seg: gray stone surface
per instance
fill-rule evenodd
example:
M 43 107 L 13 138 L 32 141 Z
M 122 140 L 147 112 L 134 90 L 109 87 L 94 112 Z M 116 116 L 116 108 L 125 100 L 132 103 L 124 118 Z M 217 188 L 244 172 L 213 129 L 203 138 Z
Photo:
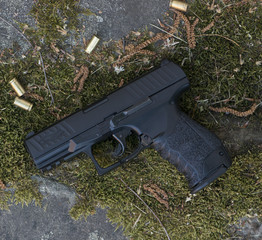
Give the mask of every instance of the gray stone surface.
M 0 49 L 11 48 L 12 48 L 14 40 L 15 41 L 17 41 L 20 45 L 22 49 L 21 52 L 26 52 L 29 48 L 30 46 L 18 32 L 12 26 L 8 25 L 5 21 L 6 21 L 11 24 L 17 28 L 18 28 L 17 22 L 21 22 L 34 26 L 34 21 L 28 14 L 33 4 L 33 0 L 0 0 Z
M 88 41 L 95 33 L 102 41 L 108 41 L 111 39 L 115 40 L 125 36 L 131 31 L 136 30 L 143 29 L 151 23 L 156 24 L 158 18 L 162 18 L 164 14 L 168 9 L 169 0 L 108 0 L 80 0 L 80 6 L 90 9 L 95 14 L 88 16 L 81 15 L 80 18 L 82 26 L 80 33 L 81 35 L 80 40 L 84 36 Z M 0 17 L 7 21 L 16 27 L 18 27 L 17 22 L 27 23 L 30 27 L 35 25 L 34 19 L 28 15 L 29 12 L 33 4 L 33 0 L 0 0 Z M 14 41 L 17 41 L 22 48 L 18 55 L 26 52 L 30 46 L 18 32 L 1 19 L 0 20 L 0 49 L 11 48 Z M 73 37 L 69 37 L 67 44 L 76 45 L 76 41 Z
M 232 239 L 253 240 L 261 240 L 262 238 L 262 224 L 259 220 L 257 216 L 252 216 L 254 217 L 244 217 L 241 219 L 235 224 L 231 226 L 229 231 L 232 236 L 231 240 Z
M 97 15 L 88 17 L 85 25 L 91 30 L 90 33 L 95 33 L 99 36 L 105 41 L 112 39 L 118 39 L 128 34 L 132 30 L 138 30 L 146 26 L 151 23 L 156 23 L 158 18 L 162 18 L 163 15 L 168 9 L 169 0 L 104 0 L 82 0 L 81 3 L 82 6 L 89 9 Z M 92 21 L 91 27 L 90 25 L 88 25 L 88 21 Z
M 3 240 L 65 240 L 69 239 L 104 240 L 119 240 L 126 239 L 120 230 L 114 231 L 115 228 L 108 221 L 106 217 L 106 210 L 98 209 L 96 214 L 87 218 L 87 221 L 73 221 L 69 216 L 68 212 L 75 202 L 75 193 L 61 184 L 41 179 L 37 179 L 41 181 L 40 190 L 45 196 L 43 203 L 44 208 L 40 208 L 31 204 L 27 207 L 22 208 L 21 205 L 15 206 L 11 206 L 10 211 L 0 211 L 0 239 Z M 98 0 L 80 0 L 81 6 L 89 8 L 96 15 L 86 16 L 81 16 L 82 23 L 85 27 L 81 33 L 86 39 L 90 39 L 93 34 L 97 34 L 101 41 L 107 41 L 111 39 L 118 39 L 126 35 L 132 30 L 136 31 L 144 28 L 150 23 L 156 23 L 158 18 L 161 18 L 168 7 L 169 0 Z M 30 27 L 35 25 L 34 19 L 28 15 L 34 1 L 32 0 L 0 0 L 0 49 L 12 48 L 15 41 L 20 45 L 21 51 L 15 53 L 15 57 L 20 57 L 31 47 L 28 43 L 14 27 L 18 28 L 17 22 L 27 23 Z M 76 45 L 74 38 L 69 38 L 68 45 Z
M 85 220 L 84 219 L 77 221 L 72 220 L 68 213 L 70 209 L 74 204 L 76 199 L 76 195 L 72 190 L 65 186 L 57 183 L 53 181 L 37 177 L 33 177 L 40 183 L 40 191 L 45 196 L 41 208 L 36 206 L 32 203 L 28 207 L 19 205 L 15 205 L 11 206 L 10 211 L 0 211 L 0 240 L 70 240 L 74 239 L 81 240 L 123 240 L 128 239 L 123 236 L 121 229 L 115 231 L 115 227 L 110 223 L 106 217 L 106 211 L 98 208 L 96 215 L 90 216 Z
M 42 209 L 31 204 L 27 207 L 22 208 L 21 205 L 15 206 L 11 206 L 10 211 L 0 211 L 0 240 L 65 240 L 69 239 L 102 240 L 119 240 L 126 239 L 120 230 L 114 231 L 115 228 L 109 223 L 106 217 L 106 210 L 98 209 L 96 214 L 87 218 L 87 221 L 73 221 L 69 216 L 68 212 L 75 202 L 75 193 L 68 188 L 58 183 L 43 179 L 37 179 L 41 182 L 40 190 L 45 196 Z M 93 34 L 97 34 L 103 42 L 112 39 L 118 39 L 126 35 L 132 30 L 136 31 L 146 27 L 150 23 L 156 24 L 158 18 L 162 18 L 163 14 L 168 8 L 169 0 L 80 0 L 81 6 L 89 8 L 96 15 L 86 16 L 81 16 L 82 23 L 85 27 L 81 34 L 87 39 L 90 39 Z M 18 28 L 16 21 L 26 23 L 31 26 L 34 26 L 34 21 L 28 14 L 33 4 L 34 0 L 0 0 L 0 50 L 6 48 L 12 48 L 14 40 L 18 42 L 23 50 L 16 57 L 20 57 L 22 52 L 26 52 L 30 46 L 16 30 L 1 19 L 2 18 Z M 262 226 L 260 221 L 256 218 L 243 218 L 231 228 L 232 239 L 262 239 Z M 69 44 L 75 45 L 74 39 L 69 39 Z M 248 135 L 245 133 L 242 139 L 246 139 Z M 262 138 L 258 136 L 258 142 Z

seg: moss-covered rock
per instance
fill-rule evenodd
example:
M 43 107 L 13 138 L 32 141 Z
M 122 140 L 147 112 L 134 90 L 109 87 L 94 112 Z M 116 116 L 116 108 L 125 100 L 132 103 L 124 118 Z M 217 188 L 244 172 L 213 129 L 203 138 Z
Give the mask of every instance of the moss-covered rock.
M 162 239 L 166 238 L 164 229 L 151 211 L 160 219 L 171 239 L 215 239 L 227 237 L 227 225 L 247 214 L 261 214 L 261 154 L 257 145 L 253 151 L 243 148 L 244 155 L 233 152 L 234 163 L 228 172 L 195 196 L 190 195 L 184 177 L 172 166 L 152 150 L 145 151 L 136 159 L 122 168 L 116 170 L 103 177 L 98 176 L 90 159 L 81 156 L 51 171 L 44 174 L 35 169 L 33 162 L 24 147 L 23 142 L 29 131 L 38 131 L 71 113 L 91 103 L 137 77 L 159 63 L 162 58 L 166 57 L 182 66 L 191 82 L 191 89 L 182 98 L 180 105 L 190 116 L 211 130 L 216 131 L 221 127 L 227 132 L 230 127 L 238 128 L 238 118 L 215 114 L 210 117 L 209 106 L 234 108 L 240 111 L 250 107 L 250 101 L 261 101 L 261 5 L 254 1 L 234 1 L 230 4 L 225 1 L 213 4 L 213 1 L 195 1 L 186 17 L 192 22 L 197 18 L 201 19 L 195 28 L 196 48 L 190 48 L 186 42 L 180 42 L 173 47 L 164 47 L 163 42 L 157 45 L 151 44 L 145 48 L 157 53 L 154 57 L 143 54 L 135 55 L 123 64 L 124 71 L 117 75 L 112 66 L 124 52 L 114 44 L 105 44 L 98 49 L 97 53 L 87 57 L 82 48 L 76 46 L 70 55 L 63 50 L 63 43 L 57 41 L 69 35 L 70 31 L 63 35 L 67 27 L 77 33 L 77 8 L 74 1 L 50 1 L 40 0 L 33 9 L 31 14 L 37 19 L 37 28 L 23 27 L 25 34 L 35 47 L 24 59 L 16 59 L 12 50 L 7 51 L 1 60 L 0 73 L 0 137 L 0 179 L 7 186 L 16 190 L 12 200 L 27 203 L 34 200 L 39 203 L 41 199 L 34 182 L 30 179 L 32 175 L 40 174 L 46 177 L 50 176 L 70 185 L 79 193 L 80 199 L 78 203 L 71 211 L 72 217 L 77 218 L 93 213 L 96 206 L 109 207 L 108 216 L 111 221 L 123 226 L 126 234 L 136 239 Z M 34 104 L 32 111 L 28 112 L 18 108 L 13 105 L 15 95 L 8 82 L 15 76 L 31 95 L 23 96 Z M 72 91 L 75 74 L 83 64 L 88 66 L 90 74 L 81 93 Z M 249 128 L 253 128 L 261 124 L 261 107 L 255 113 L 245 118 Z M 146 31 L 137 36 L 130 34 L 126 40 L 136 46 L 150 38 L 150 33 Z M 56 103 L 50 107 L 50 99 L 41 64 L 38 51 L 42 53 L 48 81 Z M 0 190 L 0 208 L 6 208 L 11 195 L 9 191 Z M 176 34 L 187 42 L 185 26 L 182 20 Z M 200 31 L 213 21 L 215 25 L 206 32 Z M 136 191 L 137 196 L 129 189 Z
M 171 239 L 213 239 L 226 238 L 228 225 L 236 221 L 242 216 L 256 214 L 261 216 L 262 198 L 261 194 L 262 165 L 261 161 L 262 157 L 261 153 L 254 152 L 250 152 L 246 155 L 238 156 L 233 159 L 233 164 L 226 174 L 221 177 L 209 186 L 195 195 L 189 193 L 187 184 L 183 176 L 171 165 L 167 161 L 160 159 L 158 154 L 152 150 L 148 150 L 143 152 L 137 160 L 130 163 L 122 169 L 119 169 L 103 177 L 98 177 L 94 169 L 90 160 L 81 160 L 78 167 L 68 166 L 66 172 L 68 174 L 65 179 L 61 173 L 61 179 L 67 183 L 73 185 L 81 197 L 78 203 L 71 211 L 72 217 L 76 219 L 93 213 L 97 205 L 104 207 L 108 207 L 108 216 L 111 221 L 123 227 L 126 234 L 136 239 L 165 239 L 165 233 L 155 216 L 151 212 L 148 207 L 152 210 L 161 221 L 168 233 Z M 154 196 L 153 192 L 148 191 L 147 185 L 155 190 L 154 185 L 158 185 L 157 196 Z M 131 188 L 141 199 L 128 189 Z M 162 191 L 166 192 L 167 197 L 165 197 Z M 164 204 L 165 198 L 169 205 Z M 128 187 L 122 182 L 123 180 L 128 186 Z M 146 202 L 146 206 L 142 201 Z

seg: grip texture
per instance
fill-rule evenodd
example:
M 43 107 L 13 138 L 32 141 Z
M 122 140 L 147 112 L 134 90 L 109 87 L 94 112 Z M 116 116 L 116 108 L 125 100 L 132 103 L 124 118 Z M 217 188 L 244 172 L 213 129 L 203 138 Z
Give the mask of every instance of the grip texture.
M 154 149 L 158 151 L 163 158 L 167 160 L 177 168 L 180 172 L 184 174 L 189 183 L 189 187 L 191 188 L 191 192 L 194 193 L 198 191 L 224 173 L 231 164 L 231 160 L 221 142 L 214 134 L 191 119 L 183 113 L 179 112 L 179 121 L 175 122 L 173 131 L 172 131 L 154 139 L 153 144 Z

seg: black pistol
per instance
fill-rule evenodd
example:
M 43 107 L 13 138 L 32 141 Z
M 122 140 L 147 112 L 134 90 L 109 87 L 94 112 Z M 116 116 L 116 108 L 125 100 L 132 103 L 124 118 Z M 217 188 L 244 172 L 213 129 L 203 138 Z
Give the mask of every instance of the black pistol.
M 55 165 L 59 165 L 61 161 L 68 160 L 80 153 L 86 153 L 92 160 L 100 176 L 135 157 L 145 148 L 154 148 L 165 159 L 175 166 L 187 179 L 192 193 L 196 193 L 224 173 L 231 166 L 231 160 L 225 148 L 219 139 L 211 132 L 191 119 L 187 115 L 180 111 L 176 103 L 182 92 L 189 88 L 189 82 L 181 67 L 165 59 L 161 66 L 110 94 L 101 100 L 82 110 L 78 111 L 37 133 L 30 134 L 25 141 L 26 148 L 32 157 L 37 168 L 43 170 L 49 170 Z M 106 167 L 101 166 L 94 155 L 94 145 L 111 137 L 116 140 L 118 144 L 113 155 L 117 156 L 119 160 Z M 124 154 L 127 146 L 126 140 L 131 134 L 135 134 L 138 140 L 137 147 L 128 154 Z

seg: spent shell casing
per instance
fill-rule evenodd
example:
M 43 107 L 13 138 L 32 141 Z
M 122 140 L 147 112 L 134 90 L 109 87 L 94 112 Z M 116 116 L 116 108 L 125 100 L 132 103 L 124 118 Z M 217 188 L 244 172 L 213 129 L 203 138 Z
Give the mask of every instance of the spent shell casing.
M 171 0 L 169 6 L 170 8 L 185 12 L 187 11 L 188 5 L 186 2 L 179 1 L 175 0 Z
M 15 105 L 25 110 L 30 111 L 31 111 L 33 104 L 25 100 L 18 97 L 16 97 L 14 102 L 14 106 Z
M 99 38 L 94 35 L 87 46 L 85 50 L 86 53 L 90 54 L 95 48 L 100 40 Z
M 21 84 L 18 82 L 16 78 L 13 79 L 9 82 L 16 93 L 19 97 L 23 95 L 25 92 L 25 91 Z

